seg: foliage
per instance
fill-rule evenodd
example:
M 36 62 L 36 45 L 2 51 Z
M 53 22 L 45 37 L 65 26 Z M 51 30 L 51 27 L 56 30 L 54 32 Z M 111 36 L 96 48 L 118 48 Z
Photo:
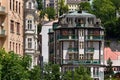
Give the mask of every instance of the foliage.
M 93 0 L 92 7 L 93 12 L 97 17 L 101 19 L 103 24 L 106 23 L 106 22 L 111 20 L 115 18 L 116 17 L 115 12 L 115 7 L 113 3 L 109 0 Z
M 1 66 L 2 66 L 1 73 L 1 80 L 25 80 L 29 79 L 28 66 L 29 66 L 29 60 L 28 56 L 22 57 L 16 54 L 12 51 L 8 53 L 4 51 L 6 50 L 2 49 L 0 50 Z M 24 61 L 27 60 L 28 60 L 28 61 Z
M 118 10 L 119 12 L 120 8 L 120 0 L 111 0 L 111 1 L 114 5 L 117 11 Z
M 79 12 L 82 8 L 82 10 L 87 11 L 91 13 L 91 9 L 92 11 L 91 6 L 89 2 L 80 2 L 78 6 Z
M 60 16 L 65 13 L 67 13 L 69 9 L 67 4 L 66 6 L 65 4 L 65 0 L 59 0 L 59 4 L 58 2 L 59 8 L 59 14 Z
M 30 72 L 30 76 L 31 74 L 30 79 L 31 80 L 40 80 L 41 78 L 41 71 L 39 66 L 34 66 L 34 67 Z
M 42 26 L 43 25 L 39 24 L 38 24 L 37 28 L 38 26 L 37 30 L 37 34 L 39 34 L 41 32 Z
M 46 9 L 46 13 L 48 17 L 49 21 L 51 20 L 49 19 L 54 19 L 55 17 L 55 9 L 51 7 L 47 7 Z
M 75 80 L 92 80 L 90 76 L 90 74 L 86 67 L 81 65 L 73 71 L 68 71 L 65 73 L 64 74 L 63 79 L 66 80 L 72 80 L 73 77 L 74 79 Z
M 105 79 L 108 79 L 109 77 L 114 75 L 113 69 L 112 68 L 112 64 L 113 64 L 110 58 L 107 60 L 107 64 L 105 74 Z
M 38 10 L 42 10 L 43 8 L 42 0 L 36 0 L 38 5 Z
M 47 63 L 49 64 L 44 64 L 44 79 L 47 80 L 60 80 L 60 74 L 59 65 L 55 64 L 53 64 Z
M 106 29 L 106 38 L 108 39 L 112 38 L 115 39 L 120 40 L 120 30 L 119 32 L 120 28 L 119 25 L 120 27 L 120 18 L 116 19 L 114 19 L 111 21 L 106 22 L 104 25 Z

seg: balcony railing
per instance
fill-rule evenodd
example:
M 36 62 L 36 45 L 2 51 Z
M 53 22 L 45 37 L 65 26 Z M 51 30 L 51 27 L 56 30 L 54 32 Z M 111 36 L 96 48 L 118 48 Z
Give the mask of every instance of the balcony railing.
M 53 23 L 53 29 L 54 29 L 58 28 L 58 23 Z
M 77 53 L 78 51 L 78 49 L 76 48 L 68 48 L 68 53 Z
M 65 35 L 67 36 L 60 35 L 62 36 L 58 36 L 57 39 L 60 40 L 75 40 L 79 38 L 75 35 Z
M 82 24 L 78 23 L 77 22 L 76 27 L 85 27 L 85 24 Z
M 52 39 L 49 40 L 50 43 L 54 41 L 53 37 Z
M 6 8 L 4 6 L 0 6 L 0 14 L 5 14 L 5 12 Z
M 88 52 L 93 53 L 94 53 L 94 48 L 87 48 L 86 51 L 86 52 L 90 53 Z
M 104 38 L 104 36 L 102 35 L 88 35 L 87 37 L 86 35 L 86 40 L 103 40 Z
M 0 37 L 4 37 L 5 35 L 5 30 L 1 29 L 0 32 Z
M 100 64 L 99 61 L 100 60 L 70 60 L 66 59 L 68 60 L 63 60 L 63 64 Z

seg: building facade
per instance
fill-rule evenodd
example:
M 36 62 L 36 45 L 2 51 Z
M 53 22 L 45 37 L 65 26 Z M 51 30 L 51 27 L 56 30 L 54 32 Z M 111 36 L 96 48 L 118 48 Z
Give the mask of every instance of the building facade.
M 6 48 L 4 49 L 8 52 L 9 51 L 13 51 L 18 54 L 23 55 L 23 0 L 7 0 L 9 1 L 0 0 L 0 48 Z
M 104 70 L 103 66 L 104 62 L 104 56 L 103 52 L 104 48 L 104 30 L 100 25 L 99 21 L 97 21 L 96 16 L 92 14 L 87 13 L 80 11 L 74 11 L 67 14 L 65 14 L 59 17 L 59 21 L 55 23 L 53 23 L 53 28 L 51 29 L 49 29 L 49 44 L 48 42 L 49 48 L 49 62 L 54 63 L 62 65 L 61 66 L 62 71 L 64 72 L 68 70 L 71 70 L 77 67 L 81 64 L 82 64 L 88 67 L 91 73 L 91 77 L 95 79 L 96 80 L 104 80 Z
M 25 25 L 24 30 L 24 45 L 25 43 L 24 49 L 24 53 L 31 56 L 32 60 L 32 63 L 31 68 L 34 68 L 32 67 L 38 64 L 38 62 L 40 53 L 39 50 L 37 31 L 38 19 L 37 8 L 37 4 L 36 0 L 24 0 L 24 27 Z
M 73 11 L 78 10 L 78 4 L 81 2 L 88 2 L 90 0 L 67 0 L 67 2 L 69 10 Z

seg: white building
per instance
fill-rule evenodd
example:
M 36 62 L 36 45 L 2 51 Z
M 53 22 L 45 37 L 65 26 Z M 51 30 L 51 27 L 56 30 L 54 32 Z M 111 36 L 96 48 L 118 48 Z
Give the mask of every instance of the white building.
M 95 80 L 104 80 L 104 70 L 103 66 L 104 62 L 104 56 L 103 52 L 104 48 L 104 28 L 102 27 L 101 26 L 97 20 L 95 15 L 87 13 L 80 11 L 74 11 L 67 14 L 60 16 L 58 22 L 54 23 L 52 29 L 49 29 L 49 43 L 48 41 L 49 49 L 49 62 L 57 64 L 60 64 L 63 72 L 68 70 L 72 70 L 72 69 L 77 67 L 81 64 L 82 64 L 88 67 L 91 73 L 91 77 Z
M 41 36 L 42 34 L 42 51 L 43 55 L 42 53 L 43 58 L 43 62 L 48 62 L 48 32 L 49 28 L 52 28 L 52 24 L 55 22 L 58 22 L 56 21 L 58 20 L 54 21 L 44 24 L 42 27 Z
M 24 2 L 24 13 L 25 11 L 24 16 L 24 27 L 25 25 L 24 32 L 24 45 L 25 43 L 24 49 L 24 53 L 31 56 L 32 60 L 32 63 L 31 68 L 34 68 L 32 67 L 38 64 L 38 60 L 40 52 L 38 50 L 38 43 L 37 38 L 38 40 L 37 33 L 37 27 L 38 21 L 37 23 L 38 18 L 37 11 L 37 4 L 36 0 L 24 0 L 25 4 Z

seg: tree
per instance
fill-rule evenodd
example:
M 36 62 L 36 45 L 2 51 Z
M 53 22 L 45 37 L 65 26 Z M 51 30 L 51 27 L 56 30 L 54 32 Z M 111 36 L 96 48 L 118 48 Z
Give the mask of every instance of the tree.
M 68 9 L 68 5 L 65 5 L 65 0 L 60 0 L 58 4 L 59 6 L 59 14 L 60 16 L 65 13 L 68 12 L 69 8 Z
M 81 10 L 87 11 L 91 13 L 91 9 L 92 11 L 91 6 L 89 2 L 81 2 L 80 4 L 79 2 L 78 8 L 79 12 Z
M 43 5 L 42 0 L 36 0 L 38 5 L 38 10 L 43 10 Z
M 120 11 L 120 0 L 111 0 L 115 7 L 115 11 L 116 10 Z
M 90 78 L 90 73 L 86 67 L 81 65 L 73 71 L 68 71 L 65 73 L 64 74 L 63 79 L 66 80 L 72 80 L 73 77 L 74 79 L 75 80 L 92 80 L 91 76 Z
M 44 66 L 44 79 L 47 80 L 60 80 L 60 74 L 61 74 L 59 69 L 59 65 L 55 64 L 53 64 L 47 63 L 49 64 L 45 63 Z
M 54 19 L 55 17 L 55 9 L 51 7 L 47 7 L 46 9 L 46 13 L 48 17 L 49 21 L 51 20 L 49 19 Z
M 16 54 L 13 51 L 10 51 L 8 54 L 4 49 L 2 49 L 0 50 L 0 54 L 1 55 L 0 58 L 1 58 L 1 65 L 2 65 L 2 69 L 1 69 L 1 80 L 25 80 L 25 79 L 29 79 L 29 72 L 28 72 L 28 66 L 30 66 L 28 65 L 29 63 L 27 63 L 27 62 L 29 62 L 29 59 L 27 59 L 28 57 L 25 57 L 24 59 L 25 59 L 25 60 L 23 60 L 23 57 L 20 56 Z M 28 61 L 25 61 L 25 60 L 28 60 Z M 25 64 L 23 63 L 26 62 Z M 26 65 L 25 65 L 26 64 Z
M 30 72 L 30 76 L 31 74 L 30 79 L 31 80 L 41 80 L 41 73 L 40 66 L 34 66 L 34 67 Z
M 110 78 L 108 77 L 113 76 L 114 73 L 112 67 L 113 69 L 112 64 L 113 64 L 110 58 L 107 60 L 107 64 L 105 74 L 105 78 Z
M 106 22 L 111 20 L 115 18 L 116 17 L 115 12 L 115 7 L 113 3 L 109 0 L 93 0 L 92 7 L 93 12 L 92 10 L 92 12 L 99 18 L 100 18 L 103 24 L 106 23 Z

